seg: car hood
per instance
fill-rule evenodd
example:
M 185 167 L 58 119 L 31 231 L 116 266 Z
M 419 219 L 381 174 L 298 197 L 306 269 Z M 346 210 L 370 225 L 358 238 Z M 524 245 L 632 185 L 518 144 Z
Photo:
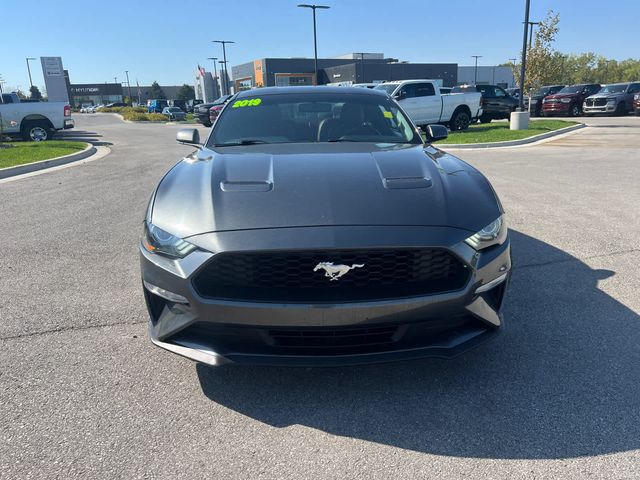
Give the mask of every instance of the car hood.
M 183 238 L 207 232 L 291 227 L 365 225 L 392 226 L 449 226 L 476 232 L 501 215 L 502 209 L 491 186 L 482 174 L 464 162 L 435 148 L 418 145 L 400 145 L 361 143 L 310 143 L 232 147 L 198 151 L 178 163 L 162 180 L 154 195 L 150 219 L 157 226 Z
M 546 96 L 545 98 L 550 99 L 572 98 L 574 98 L 578 97 L 578 93 L 565 93 L 563 94 L 554 94 Z
M 624 93 L 597 93 L 588 97 L 586 98 L 614 98 L 620 95 L 624 95 Z

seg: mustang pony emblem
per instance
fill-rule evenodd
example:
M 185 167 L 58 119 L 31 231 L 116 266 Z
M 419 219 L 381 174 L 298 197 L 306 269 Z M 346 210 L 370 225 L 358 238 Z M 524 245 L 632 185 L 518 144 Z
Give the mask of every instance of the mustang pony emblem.
M 353 264 L 350 266 L 342 264 L 335 265 L 331 262 L 319 262 L 315 267 L 313 271 L 317 271 L 321 269 L 325 270 L 325 277 L 329 277 L 331 281 L 337 280 L 346 274 L 351 270 L 356 268 L 360 268 L 364 267 L 364 264 Z

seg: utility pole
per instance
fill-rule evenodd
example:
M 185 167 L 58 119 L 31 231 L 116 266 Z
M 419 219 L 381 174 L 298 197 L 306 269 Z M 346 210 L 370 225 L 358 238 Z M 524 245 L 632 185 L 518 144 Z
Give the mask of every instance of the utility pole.
M 129 78 L 128 71 L 125 71 L 127 81 L 128 91 L 129 102 L 132 103 L 131 88 Z
M 229 94 L 228 75 L 227 68 L 226 47 L 225 49 L 226 44 L 231 44 L 235 43 L 234 41 L 224 40 L 214 40 L 213 43 L 221 43 L 223 48 L 223 52 L 224 74 L 224 79 L 225 91 L 227 95 Z
M 219 80 L 217 77 L 217 69 L 216 62 L 218 59 L 218 57 L 209 57 L 206 59 L 212 60 L 213 65 L 214 69 L 214 74 L 215 86 L 216 92 L 215 90 L 214 95 L 217 99 L 219 97 L 218 92 L 219 84 Z M 221 91 L 220 94 L 221 96 Z
M 470 57 L 475 58 L 474 81 L 474 85 L 477 85 L 477 74 L 478 62 L 478 58 L 482 58 L 482 56 L 480 55 L 473 55 Z
M 313 15 L 313 23 L 314 45 L 314 62 L 315 82 L 316 86 L 318 83 L 318 74 L 317 51 L 317 46 L 316 23 L 316 9 L 329 9 L 329 6 L 310 4 L 299 4 L 298 7 L 303 8 L 308 8 L 312 9 Z
M 32 60 L 36 60 L 36 58 L 31 57 L 27 57 L 26 60 L 28 71 L 30 86 L 33 87 L 32 77 L 31 74 L 30 70 L 30 66 L 29 62 Z

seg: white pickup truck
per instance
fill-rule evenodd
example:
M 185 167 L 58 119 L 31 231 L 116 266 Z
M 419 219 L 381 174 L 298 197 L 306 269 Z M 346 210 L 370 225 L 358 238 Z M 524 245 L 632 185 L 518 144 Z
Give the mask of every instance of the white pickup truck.
M 481 102 L 481 93 L 475 92 L 467 93 L 441 94 L 438 84 L 432 80 L 405 80 L 385 82 L 380 84 L 374 88 L 383 90 L 396 100 L 413 121 L 417 125 L 422 127 L 431 124 L 445 124 L 453 131 L 467 129 L 473 119 L 480 117 L 482 113 Z
M 57 130 L 74 128 L 74 121 L 71 117 L 71 110 L 69 104 L 65 102 L 21 102 L 19 97 L 14 93 L 0 94 L 0 123 L 2 127 L 1 132 L 8 136 L 15 137 L 21 136 L 25 141 L 38 141 L 49 140 Z

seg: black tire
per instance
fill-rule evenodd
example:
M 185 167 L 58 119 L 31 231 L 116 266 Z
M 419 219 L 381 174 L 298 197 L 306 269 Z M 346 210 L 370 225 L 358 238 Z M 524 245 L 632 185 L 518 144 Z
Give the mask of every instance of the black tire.
M 449 123 L 449 127 L 451 131 L 457 131 L 466 130 L 469 126 L 471 121 L 470 116 L 466 111 L 462 110 L 456 110 L 452 116 Z
M 620 102 L 617 106 L 616 108 L 615 115 L 618 116 L 623 116 L 627 115 L 627 111 L 624 102 Z
M 492 121 L 492 117 L 487 115 L 483 115 L 479 117 L 479 119 L 480 123 L 485 124 L 489 123 Z
M 206 127 L 211 127 L 212 125 L 212 123 L 210 122 L 203 122 L 203 125 Z
M 580 116 L 582 112 L 580 107 L 578 104 L 574 104 L 574 105 L 570 107 L 569 114 L 570 117 L 575 117 Z
M 53 135 L 53 132 L 49 123 L 44 121 L 30 121 L 25 124 L 21 130 L 21 134 L 22 138 L 26 141 L 45 141 L 50 140 Z

